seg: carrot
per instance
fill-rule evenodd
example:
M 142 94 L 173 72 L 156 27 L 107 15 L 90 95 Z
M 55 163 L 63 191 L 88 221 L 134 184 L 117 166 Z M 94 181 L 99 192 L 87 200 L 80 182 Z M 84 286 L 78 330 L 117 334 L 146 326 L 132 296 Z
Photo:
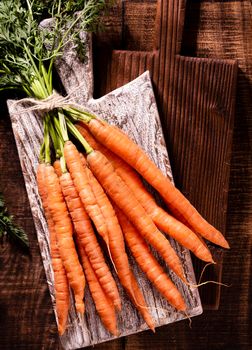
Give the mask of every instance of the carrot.
M 103 219 L 102 221 L 105 227 L 103 232 L 106 232 L 107 245 L 112 258 L 112 260 L 121 283 L 133 301 L 138 307 L 147 324 L 151 325 L 150 319 L 151 319 L 147 308 L 144 304 L 144 307 L 139 307 L 139 305 L 143 305 L 139 302 L 139 298 L 143 303 L 143 295 L 140 299 L 140 289 L 136 292 L 132 286 L 137 286 L 133 282 L 127 255 L 125 251 L 125 247 L 122 232 L 113 208 L 110 202 L 99 183 L 88 168 L 83 165 L 83 160 L 74 145 L 69 141 L 65 143 L 64 149 L 64 153 L 67 165 L 73 178 L 76 187 L 79 192 L 80 198 L 82 199 L 81 193 L 86 189 L 81 186 L 90 186 L 92 195 L 94 199 L 94 202 L 99 209 Z M 96 222 L 93 220 L 98 232 L 100 228 L 96 226 Z M 84 197 L 83 203 L 86 204 L 86 197 Z
M 115 309 L 112 304 L 105 291 L 104 291 L 94 270 L 92 264 L 89 260 L 83 247 L 80 241 L 77 238 L 78 244 L 78 248 L 88 285 L 97 311 L 104 325 L 109 332 L 114 335 L 118 337 L 118 331 L 116 321 L 116 316 Z
M 139 287 L 135 277 L 132 271 L 130 271 L 131 281 L 132 286 L 134 291 L 134 295 L 131 296 L 131 299 L 135 306 L 141 314 L 146 323 L 150 329 L 154 332 L 155 332 L 155 325 L 153 320 L 148 310 L 148 307 L 146 303 L 143 295 Z
M 84 248 L 100 284 L 106 294 L 111 300 L 117 309 L 121 310 L 121 301 L 117 287 L 113 277 L 106 263 L 101 249 L 96 238 L 92 225 L 88 216 L 80 199 L 77 191 L 74 186 L 71 176 L 69 172 L 60 175 L 61 171 L 60 167 L 58 167 L 59 161 L 54 162 L 54 166 L 60 176 L 60 183 L 63 194 L 65 198 L 78 240 L 80 247 Z
M 134 276 L 130 269 L 127 255 L 125 251 L 125 247 L 124 243 L 123 236 L 119 223 L 114 211 L 113 207 L 107 197 L 102 188 L 90 170 L 86 168 L 87 173 L 89 177 L 89 183 L 90 183 L 98 203 L 102 210 L 105 220 L 106 220 L 109 234 L 109 248 L 112 256 L 113 262 L 119 278 L 122 285 L 126 290 L 130 298 L 135 305 L 138 310 L 142 315 L 145 321 L 150 328 L 154 331 L 154 324 L 152 319 L 149 313 L 148 309 L 141 291 L 139 288 Z
M 134 227 L 128 220 L 124 214 L 117 208 L 116 213 L 124 235 L 126 242 L 138 264 L 143 271 L 147 276 L 149 280 L 153 283 L 158 290 L 167 300 L 170 304 L 179 310 L 185 310 L 186 306 L 184 301 L 180 293 L 172 282 L 168 277 L 164 271 L 150 251 L 149 247 L 141 236 Z
M 45 168 L 45 181 L 48 192 L 47 191 L 48 207 L 54 223 L 60 255 L 65 269 L 70 286 L 73 290 L 74 293 L 76 310 L 81 313 L 84 313 L 84 302 L 83 302 L 85 283 L 85 278 L 75 247 L 73 237 L 73 229 L 72 225 L 60 186 L 59 180 L 52 166 L 48 164 Z
M 212 242 L 225 248 L 229 248 L 229 245 L 221 233 L 206 221 L 184 196 L 149 158 L 140 147 L 133 142 L 128 136 L 119 129 L 104 122 L 96 119 L 92 119 L 88 124 L 89 129 L 96 139 L 103 144 L 109 149 L 126 161 L 129 164 L 151 185 L 157 190 L 164 199 L 170 210 L 173 213 L 175 217 L 182 218 L 184 222 L 188 223 L 193 230 L 201 234 L 205 238 Z
M 175 252 L 168 241 L 160 231 L 156 227 L 150 217 L 146 213 L 144 209 L 135 197 L 133 193 L 124 182 L 116 173 L 114 168 L 104 155 L 98 151 L 94 151 L 87 155 L 87 160 L 90 167 L 95 176 L 114 202 L 119 207 L 138 230 L 141 235 L 159 252 L 169 266 L 180 278 L 184 280 L 183 270 L 179 259 Z
M 54 278 L 55 297 L 57 318 L 58 318 L 58 329 L 60 336 L 65 332 L 68 314 L 69 306 L 69 287 L 67 278 L 66 274 L 59 251 L 57 244 L 56 232 L 55 230 L 54 223 L 50 214 L 49 207 L 48 209 L 47 190 L 45 180 L 45 169 L 46 165 L 44 163 L 40 163 L 37 170 L 37 180 L 38 190 L 40 195 L 44 210 L 48 226 L 50 241 L 50 251 L 51 255 Z
M 87 213 L 93 222 L 98 232 L 106 243 L 107 247 L 109 247 L 109 240 L 107 227 L 103 216 L 100 208 L 98 205 L 89 182 L 88 176 L 87 176 L 85 168 L 82 163 L 79 152 L 75 146 L 71 141 L 67 141 L 64 146 L 64 154 L 67 166 L 71 175 L 73 182 L 81 200 Z
M 158 206 L 152 195 L 147 190 L 143 184 L 137 172 L 122 159 L 117 156 L 99 143 L 93 137 L 84 127 L 78 125 L 77 128 L 92 147 L 93 149 L 98 150 L 104 154 L 113 165 L 117 174 L 123 179 L 126 184 L 132 191 L 137 199 L 144 208 L 153 221 L 160 230 L 177 240 L 180 244 L 193 252 L 198 258 L 208 262 L 213 262 L 212 256 L 206 244 L 205 245 L 196 234 L 185 225 L 166 212 L 162 208 Z
M 53 165 L 55 172 L 59 178 L 61 178 L 59 177 L 63 174 L 62 173 L 60 161 L 58 158 L 53 164 Z

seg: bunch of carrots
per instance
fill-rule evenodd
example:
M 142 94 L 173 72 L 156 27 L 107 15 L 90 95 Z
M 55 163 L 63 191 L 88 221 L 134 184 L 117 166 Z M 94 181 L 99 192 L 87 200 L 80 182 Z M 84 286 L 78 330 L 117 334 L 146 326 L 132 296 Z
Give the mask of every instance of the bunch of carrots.
M 112 264 L 122 285 L 150 328 L 154 330 L 155 326 L 142 293 L 131 270 L 125 248 L 126 244 L 137 262 L 148 278 L 168 302 L 177 309 L 185 312 L 186 306 L 182 296 L 150 251 L 148 244 L 156 250 L 166 263 L 183 281 L 187 283 L 180 260 L 165 235 L 172 237 L 202 260 L 209 262 L 213 260 L 203 238 L 228 249 L 228 244 L 222 234 L 204 220 L 198 212 L 162 173 L 141 149 L 121 131 L 76 106 L 66 105 L 52 110 L 44 109 L 43 117 L 44 129 L 44 138 L 40 153 L 40 162 L 37 172 L 37 182 L 50 234 L 50 246 L 55 285 L 56 305 L 59 333 L 63 334 L 66 328 L 69 305 L 69 289 L 73 291 L 76 309 L 80 313 L 84 313 L 84 292 L 86 280 L 98 313 L 105 327 L 113 334 L 117 335 L 116 314 L 121 308 L 121 301 L 116 284 L 97 239 L 97 233 L 104 242 Z M 0 91 L 12 89 L 22 91 L 31 100 L 48 100 L 54 93 L 53 65 L 58 57 L 62 55 L 66 46 L 72 42 L 81 59 L 86 55 L 80 35 L 82 31 L 94 31 L 100 22 L 100 16 L 107 7 L 107 0 L 58 0 L 52 1 L 32 0 L 0 0 Z M 163 198 L 168 207 L 169 213 L 157 205 L 154 199 L 142 184 L 141 177 L 147 181 Z M 45 18 L 50 18 L 49 28 L 38 25 Z
M 57 115 L 48 113 L 44 120 L 44 141 L 41 148 L 37 177 L 38 188 L 47 220 L 50 236 L 50 246 L 55 285 L 56 308 L 59 334 L 63 334 L 66 328 L 69 305 L 69 286 L 73 292 L 77 312 L 84 314 L 84 289 L 87 282 L 97 311 L 106 329 L 114 335 L 118 335 L 116 320 L 116 313 L 121 311 L 121 300 L 115 281 L 97 239 L 97 233 L 105 243 L 108 254 L 121 284 L 149 327 L 154 331 L 155 325 L 149 312 L 147 304 L 130 267 L 125 247 L 127 245 L 138 265 L 165 299 L 177 310 L 186 311 L 186 305 L 181 294 L 150 251 L 148 244 L 156 250 L 168 266 L 183 281 L 187 283 L 180 260 L 166 236 L 170 236 L 205 262 L 214 262 L 211 254 L 203 238 L 225 248 L 229 246 L 223 235 L 205 220 L 182 194 L 156 166 L 138 145 L 118 128 L 109 124 L 86 112 L 71 107 L 60 110 Z M 167 205 L 169 213 L 159 206 L 143 184 L 141 177 L 157 190 Z M 56 160 L 51 164 L 52 149 Z M 70 133 L 73 141 L 68 138 Z

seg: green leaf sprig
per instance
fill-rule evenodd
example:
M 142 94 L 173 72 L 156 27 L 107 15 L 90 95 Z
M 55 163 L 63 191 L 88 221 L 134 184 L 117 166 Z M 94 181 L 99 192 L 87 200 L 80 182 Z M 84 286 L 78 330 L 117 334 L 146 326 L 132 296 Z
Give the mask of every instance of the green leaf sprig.
M 100 16 L 106 9 L 110 5 L 110 1 L 100 0 L 9 0 L 1 0 L 0 5 L 0 90 L 11 89 L 22 90 L 29 96 L 41 99 L 48 97 L 52 92 L 52 69 L 55 59 L 62 54 L 65 46 L 70 42 L 74 42 L 79 53 L 84 57 L 83 52 L 84 48 L 79 36 L 80 32 L 85 31 L 95 31 L 101 25 Z M 45 18 L 51 18 L 53 25 L 51 29 L 41 29 L 38 23 Z
M 17 243 L 26 248 L 30 247 L 29 246 L 29 243 L 27 235 L 24 231 L 24 230 L 17 226 L 14 222 L 13 216 L 9 214 L 7 208 L 6 209 L 4 198 L 2 193 L 0 193 L 0 238 L 1 238 L 5 235 L 9 236 L 12 239 Z

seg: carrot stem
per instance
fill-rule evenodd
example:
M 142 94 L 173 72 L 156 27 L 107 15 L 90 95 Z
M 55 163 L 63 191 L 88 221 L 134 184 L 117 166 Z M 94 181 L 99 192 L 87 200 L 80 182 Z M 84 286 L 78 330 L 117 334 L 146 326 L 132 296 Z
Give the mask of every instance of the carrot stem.
M 89 123 L 91 119 L 95 119 L 98 118 L 94 115 L 86 111 L 82 111 L 77 109 L 73 107 L 63 109 L 76 121 L 78 121 L 80 120 L 86 123 Z
M 93 149 L 81 134 L 79 131 L 69 119 L 67 118 L 66 120 L 67 126 L 72 135 L 82 144 L 84 148 L 86 153 L 89 154 L 93 151 Z
M 66 120 L 64 115 L 62 111 L 60 111 L 58 112 L 60 128 L 62 137 L 64 142 L 68 141 L 69 139 L 67 129 Z
M 45 151 L 45 143 L 43 139 L 43 142 L 40 148 L 39 162 L 41 163 L 45 161 L 45 153 L 44 155 Z
M 45 121 L 44 128 L 44 136 L 45 152 L 45 161 L 48 165 L 49 164 L 51 163 L 50 150 L 50 140 L 48 127 L 48 123 L 49 122 Z

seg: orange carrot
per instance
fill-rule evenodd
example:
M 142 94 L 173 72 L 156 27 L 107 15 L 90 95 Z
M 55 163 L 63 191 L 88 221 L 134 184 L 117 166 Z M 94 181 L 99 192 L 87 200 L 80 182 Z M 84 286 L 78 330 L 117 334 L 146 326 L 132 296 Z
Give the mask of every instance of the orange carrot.
M 101 249 L 96 238 L 92 225 L 88 216 L 80 199 L 77 191 L 74 186 L 70 173 L 65 173 L 60 175 L 61 170 L 58 166 L 58 160 L 54 164 L 60 177 L 60 183 L 68 208 L 77 236 L 80 247 L 84 249 L 97 276 L 99 282 L 104 291 L 118 309 L 121 310 L 121 301 L 117 287 L 113 277 L 106 263 Z
M 136 293 L 133 288 L 132 281 L 132 277 L 127 255 L 125 251 L 123 236 L 122 232 L 113 208 L 102 188 L 89 169 L 83 166 L 82 160 L 76 148 L 70 141 L 65 143 L 64 150 L 65 159 L 73 179 L 75 185 L 84 204 L 88 203 L 86 199 L 87 196 L 82 197 L 83 190 L 84 192 L 87 186 L 89 186 L 93 197 L 92 204 L 97 206 L 100 211 L 102 218 L 106 240 L 111 257 L 122 286 L 126 289 L 131 299 L 137 304 L 143 305 L 138 302 L 140 298 L 140 289 Z M 147 307 L 140 307 L 139 310 L 149 326 L 151 317 L 150 316 Z M 93 221 L 99 233 L 99 225 L 97 228 L 95 220 Z M 92 220 L 94 218 L 90 216 Z
M 50 251 L 51 255 L 54 278 L 55 297 L 56 305 L 56 309 L 58 321 L 58 329 L 60 336 L 65 332 L 66 326 L 69 307 L 69 287 L 67 278 L 65 270 L 62 262 L 57 244 L 56 232 L 55 230 L 54 223 L 50 214 L 49 207 L 48 209 L 47 190 L 45 180 L 45 169 L 46 165 L 42 163 L 38 165 L 37 174 L 37 180 L 38 190 L 40 195 L 44 210 L 48 226 L 50 241 Z
M 180 293 L 172 282 L 168 277 L 164 271 L 150 251 L 149 247 L 144 240 L 139 234 L 134 227 L 128 220 L 124 214 L 117 208 L 116 213 L 124 235 L 126 242 L 138 264 L 145 273 L 150 281 L 154 284 L 159 291 L 167 300 L 170 304 L 179 310 L 185 310 L 186 306 L 184 301 Z
M 60 255 L 66 272 L 69 283 L 74 293 L 76 310 L 81 313 L 84 313 L 84 302 L 83 302 L 85 283 L 85 277 L 80 262 L 79 262 L 73 239 L 73 229 L 72 225 L 60 186 L 59 180 L 52 166 L 48 164 L 45 168 L 45 181 L 48 192 L 47 191 L 48 207 L 54 223 Z
M 134 295 L 130 295 L 132 301 L 138 310 L 141 314 L 146 323 L 150 329 L 154 332 L 155 332 L 155 324 L 149 312 L 148 307 L 146 303 L 143 295 L 139 287 L 135 277 L 132 271 L 130 271 L 131 281 L 132 286 L 134 291 Z
M 124 182 L 116 173 L 114 168 L 104 155 L 98 151 L 94 151 L 87 155 L 87 160 L 90 167 L 95 176 L 114 202 L 119 207 L 138 230 L 141 235 L 159 252 L 169 266 L 180 278 L 184 280 L 183 270 L 179 259 L 175 252 L 168 241 L 161 232 L 157 229 L 152 220 L 146 213 L 144 209 L 135 197 L 133 193 Z
M 105 292 L 102 287 L 99 281 L 91 263 L 88 258 L 81 244 L 78 240 L 78 248 L 88 285 L 97 311 L 104 325 L 109 332 L 114 335 L 118 337 L 118 331 L 116 321 L 116 315 L 115 310 L 110 300 Z
M 103 216 L 100 208 L 97 203 L 96 199 L 94 195 L 91 187 L 89 181 L 85 168 L 82 163 L 79 152 L 75 146 L 71 141 L 67 141 L 64 146 L 64 154 L 68 169 L 76 189 L 87 213 L 93 222 L 98 232 L 106 243 L 107 247 L 109 246 L 109 240 L 107 227 Z
M 109 235 L 109 247 L 116 270 L 121 283 L 126 290 L 130 298 L 135 305 L 138 310 L 142 315 L 148 326 L 154 331 L 154 324 L 152 319 L 149 313 L 148 309 L 141 291 L 139 288 L 134 276 L 130 269 L 127 255 L 125 251 L 125 247 L 124 243 L 123 236 L 119 223 L 114 211 L 113 207 L 107 197 L 102 188 L 90 170 L 87 168 L 86 169 L 89 178 L 89 182 L 95 195 L 97 202 L 99 205 L 106 221 Z
M 93 118 L 88 124 L 89 129 L 96 139 L 103 144 L 110 150 L 122 158 L 142 175 L 144 179 L 158 191 L 164 199 L 170 210 L 174 215 L 175 217 L 182 218 L 184 222 L 188 223 L 193 230 L 199 233 L 208 240 L 225 248 L 229 248 L 228 243 L 220 232 L 207 222 L 198 212 L 184 196 L 149 158 L 140 147 L 133 142 L 128 136 L 119 129 L 106 123 Z
M 83 136 L 92 147 L 93 149 L 98 150 L 104 154 L 113 165 L 117 174 L 121 177 L 134 194 L 137 199 L 146 211 L 158 228 L 178 241 L 183 246 L 190 250 L 199 258 L 207 262 L 213 262 L 212 256 L 206 244 L 191 230 L 185 225 L 170 215 L 158 205 L 152 196 L 145 187 L 136 171 L 123 160 L 110 151 L 105 147 L 95 140 L 88 130 L 80 125 L 76 126 Z

